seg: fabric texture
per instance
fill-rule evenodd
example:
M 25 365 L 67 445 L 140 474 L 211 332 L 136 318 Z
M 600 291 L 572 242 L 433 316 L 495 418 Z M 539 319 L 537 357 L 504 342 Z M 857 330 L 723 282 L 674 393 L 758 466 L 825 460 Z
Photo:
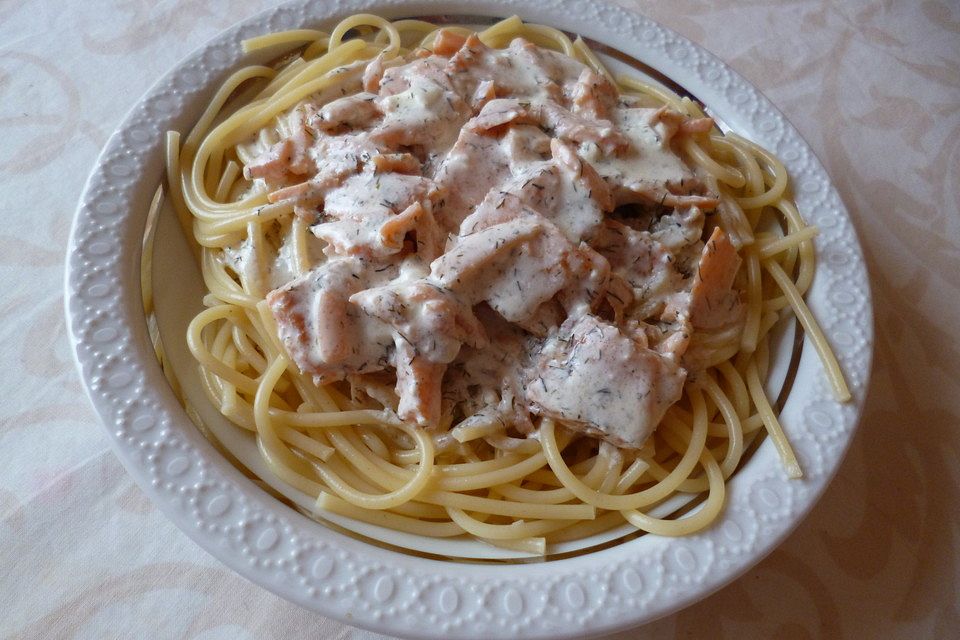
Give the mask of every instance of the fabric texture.
M 911 638 L 952 636 L 960 625 L 960 345 L 960 187 L 960 5 L 949 0 L 912 2 L 815 0 L 620 1 L 709 48 L 767 94 L 797 127 L 825 164 L 851 213 L 863 243 L 872 280 L 878 334 L 872 384 L 860 430 L 838 476 L 813 512 L 784 544 L 735 583 L 692 607 L 617 638 Z M 176 529 L 141 493 L 108 449 L 107 440 L 82 391 L 68 347 L 62 307 L 63 259 L 71 217 L 89 170 L 106 139 L 141 94 L 186 53 L 231 24 L 270 5 L 258 0 L 123 0 L 71 3 L 42 0 L 0 0 L 0 207 L 6 223 L 0 228 L 0 447 L 0 636 L 16 638 L 146 638 L 214 640 L 381 637 L 311 613 L 268 593 L 225 568 Z

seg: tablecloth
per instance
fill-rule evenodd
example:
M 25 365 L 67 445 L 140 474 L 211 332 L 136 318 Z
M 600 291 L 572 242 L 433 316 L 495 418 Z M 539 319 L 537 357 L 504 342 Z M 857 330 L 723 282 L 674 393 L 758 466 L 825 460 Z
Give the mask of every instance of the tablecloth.
M 812 514 L 784 544 L 735 583 L 690 608 L 620 637 L 667 638 L 956 637 L 960 614 L 960 324 L 960 5 L 948 1 L 690 0 L 667 2 L 620 0 L 707 47 L 764 91 L 804 135 L 825 164 L 848 207 L 864 245 L 875 299 L 877 338 L 872 384 L 860 430 L 838 475 Z M 177 638 L 212 639 L 380 638 L 294 606 L 233 574 L 177 530 L 140 492 L 114 457 L 81 388 L 68 347 L 62 308 L 62 266 L 70 221 L 87 173 L 110 132 L 146 88 L 189 51 L 230 24 L 270 6 L 259 0 L 125 0 L 67 3 L 44 0 L 0 0 L 0 373 L 0 635 L 18 638 Z

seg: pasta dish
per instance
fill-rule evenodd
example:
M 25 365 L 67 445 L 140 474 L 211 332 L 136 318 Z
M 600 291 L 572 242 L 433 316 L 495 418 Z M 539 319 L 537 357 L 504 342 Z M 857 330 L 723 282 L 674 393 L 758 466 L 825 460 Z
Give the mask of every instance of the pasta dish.
M 243 67 L 228 78 L 189 135 L 167 134 L 167 168 L 172 201 L 195 246 L 208 292 L 186 335 L 209 397 L 226 418 L 255 435 L 261 455 L 277 479 L 317 499 L 315 508 L 393 529 L 431 537 L 471 536 L 495 546 L 541 555 L 554 543 L 582 539 L 625 523 L 659 535 L 684 535 L 707 527 L 722 511 L 726 483 L 754 439 L 768 433 L 791 478 L 802 472 L 763 388 L 770 362 L 770 329 L 793 312 L 820 355 L 839 401 L 850 399 L 839 366 L 802 297 L 814 278 L 814 228 L 805 225 L 790 194 L 787 172 L 775 156 L 739 135 L 721 132 L 697 103 L 635 78 L 613 77 L 581 39 L 512 17 L 481 31 L 355 14 L 330 32 L 297 29 L 246 40 L 245 49 L 287 51 L 276 65 Z M 656 517 L 650 510 L 677 494 L 706 495 L 702 504 L 680 518 Z

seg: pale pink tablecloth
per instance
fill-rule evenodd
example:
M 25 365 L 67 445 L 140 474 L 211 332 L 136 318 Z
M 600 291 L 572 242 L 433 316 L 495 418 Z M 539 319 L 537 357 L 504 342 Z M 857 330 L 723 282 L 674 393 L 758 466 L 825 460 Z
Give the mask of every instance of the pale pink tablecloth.
M 956 2 L 777 0 L 651 2 L 622 0 L 712 50 L 758 86 L 785 112 L 822 158 L 848 206 L 864 244 L 874 287 L 878 336 L 873 382 L 861 430 L 842 469 L 818 507 L 784 545 L 734 584 L 693 607 L 622 637 L 680 638 L 957 637 L 960 620 L 960 316 L 960 13 Z M 230 24 L 269 5 L 258 0 L 134 0 L 64 3 L 47 0 L 0 0 L 0 377 L 0 634 L 20 638 L 186 638 L 212 640 L 378 637 L 300 609 L 243 580 L 210 557 L 165 519 L 137 489 L 116 460 L 82 393 L 68 350 L 62 311 L 62 260 L 70 220 L 83 182 L 101 146 L 129 107 L 156 78 L 190 50 Z

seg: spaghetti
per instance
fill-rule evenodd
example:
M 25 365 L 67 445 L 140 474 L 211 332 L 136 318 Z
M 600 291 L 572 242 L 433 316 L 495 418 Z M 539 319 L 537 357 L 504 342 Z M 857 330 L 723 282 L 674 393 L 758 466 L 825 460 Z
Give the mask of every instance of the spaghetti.
M 543 555 L 551 543 L 581 539 L 625 523 L 659 535 L 685 535 L 710 525 L 723 509 L 725 481 L 736 471 L 745 450 L 762 432 L 770 436 L 790 477 L 801 477 L 800 467 L 762 386 L 770 363 L 770 329 L 788 313 L 795 314 L 821 357 L 839 402 L 850 398 L 836 359 L 802 297 L 814 278 L 814 229 L 805 225 L 791 197 L 786 170 L 772 154 L 739 136 L 706 129 L 678 138 L 679 155 L 718 199 L 713 223 L 725 233 L 743 262 L 735 278 L 744 295 L 741 323 L 695 334 L 690 347 L 704 359 L 642 447 L 621 447 L 573 428 L 555 416 L 535 414 L 528 438 L 502 417 L 445 411 L 433 428 L 398 418 L 397 398 L 389 384 L 370 382 L 361 394 L 345 380 L 319 383 L 295 361 L 266 295 L 288 280 L 310 272 L 325 259 L 296 200 L 271 198 L 269 190 L 243 174 L 258 154 L 289 134 L 290 111 L 305 103 L 320 105 L 354 92 L 369 62 L 389 67 L 473 34 L 472 30 L 412 20 L 390 22 L 374 15 L 354 15 L 340 22 L 331 33 L 304 29 L 261 36 L 243 43 L 247 51 L 270 47 L 293 49 L 277 67 L 247 66 L 228 77 L 188 136 L 167 134 L 167 171 L 174 208 L 192 237 L 209 295 L 188 329 L 187 342 L 201 369 L 206 393 L 226 418 L 255 435 L 262 455 L 276 478 L 316 499 L 317 508 L 396 530 L 432 537 L 470 536 L 505 548 Z M 631 77 L 612 77 L 581 39 L 511 17 L 475 34 L 484 45 L 499 50 L 519 38 L 572 58 L 615 85 L 621 95 L 650 108 L 665 106 L 691 120 L 705 118 L 697 103 Z M 653 518 L 649 510 L 673 496 L 707 494 L 701 507 L 678 519 Z M 281 250 L 289 271 L 277 275 L 262 266 L 275 263 Z M 246 259 L 261 267 L 245 268 L 236 254 L 239 246 L 247 247 Z

